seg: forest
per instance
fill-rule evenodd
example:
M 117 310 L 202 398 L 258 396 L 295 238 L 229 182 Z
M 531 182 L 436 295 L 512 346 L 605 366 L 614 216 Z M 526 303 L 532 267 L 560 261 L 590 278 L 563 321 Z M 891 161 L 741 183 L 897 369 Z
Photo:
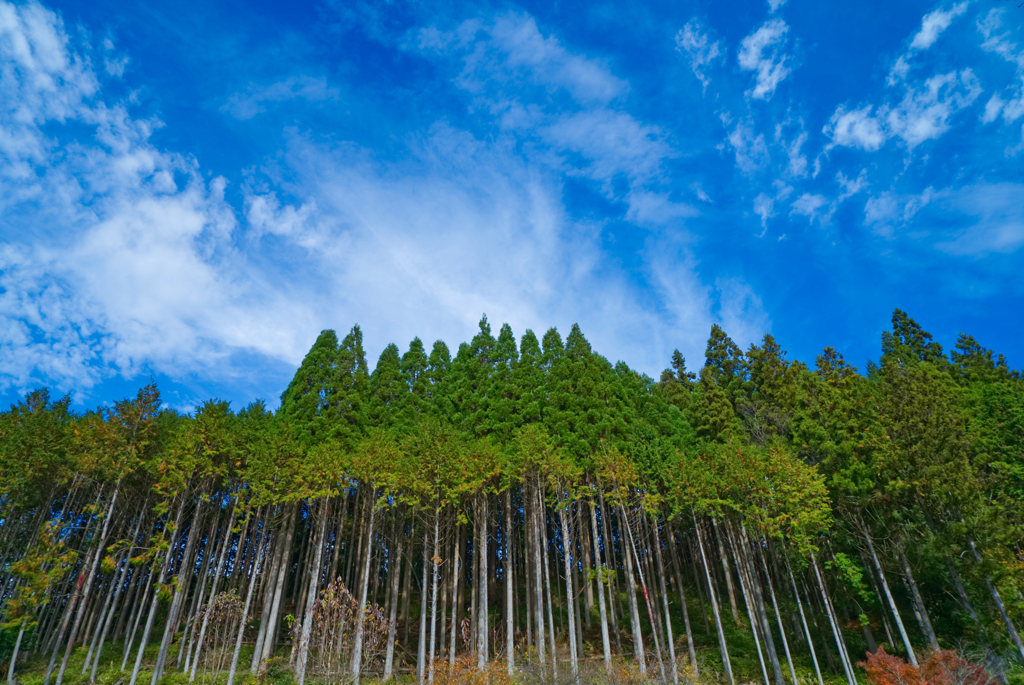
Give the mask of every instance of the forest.
M 214 398 L 187 414 L 165 407 L 153 382 L 131 398 L 81 413 L 43 388 L 29 393 L 0 417 L 0 659 L 10 685 L 296 684 L 404 683 L 611 683 L 817 685 L 988 685 L 1024 682 L 1024 379 L 997 354 L 963 333 L 948 353 L 904 311 L 895 310 L 878 359 L 859 371 L 829 346 L 810 364 L 792 360 L 770 334 L 744 352 L 718 325 L 712 327 L 701 369 L 691 372 L 678 350 L 657 381 L 596 353 L 579 328 L 516 335 L 506 324 L 495 335 L 485 316 L 476 335 L 453 353 L 443 341 L 387 346 L 371 372 L 357 325 L 342 340 L 332 329 L 321 332 L 272 412 L 262 400 L 237 410 Z

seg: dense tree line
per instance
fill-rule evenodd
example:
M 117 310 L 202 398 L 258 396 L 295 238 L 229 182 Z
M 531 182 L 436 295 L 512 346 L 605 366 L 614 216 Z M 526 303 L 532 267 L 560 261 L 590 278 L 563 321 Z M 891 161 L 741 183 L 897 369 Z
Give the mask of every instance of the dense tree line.
M 811 366 L 789 359 L 770 334 L 744 352 L 716 325 L 710 332 L 703 369 L 692 374 L 678 351 L 658 381 L 596 354 L 580 330 L 515 336 L 506 324 L 495 337 L 488 322 L 452 356 L 444 342 L 386 347 L 371 374 L 357 325 L 342 341 L 329 329 L 319 336 L 272 413 L 259 401 L 237 412 L 213 399 L 188 416 L 164 408 L 154 384 L 125 401 L 79 415 L 45 390 L 34 391 L 0 417 L 0 588 L 3 600 L 1 650 L 10 682 L 35 658 L 44 685 L 97 679 L 98 672 L 115 671 L 130 685 L 180 671 L 189 682 L 218 672 L 231 685 L 245 674 L 289 671 L 297 682 L 354 682 L 412 671 L 424 683 L 469 660 L 478 669 L 576 683 L 582 668 L 629 669 L 656 682 L 762 681 L 767 685 L 864 679 L 856 662 L 883 645 L 915 667 L 943 648 L 958 648 L 1004 682 L 1021 672 L 1024 590 L 1024 380 L 995 354 L 963 334 L 949 354 L 899 309 L 882 338 L 881 360 L 861 374 L 830 347 Z

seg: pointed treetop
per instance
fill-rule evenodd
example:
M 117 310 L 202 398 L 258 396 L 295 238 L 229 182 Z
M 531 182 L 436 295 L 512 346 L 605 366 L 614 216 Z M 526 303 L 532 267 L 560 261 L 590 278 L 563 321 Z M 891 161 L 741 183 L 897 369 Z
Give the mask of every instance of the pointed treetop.
M 574 323 L 566 340 L 566 351 L 569 356 L 574 357 L 578 357 L 589 356 L 592 352 L 590 344 L 583 334 L 578 324 Z
M 561 337 L 556 328 L 552 326 L 545 334 L 543 338 L 543 355 L 549 363 L 555 358 L 561 355 L 564 349 Z
M 515 364 L 519 356 L 514 335 L 509 324 L 505 323 L 500 330 L 495 349 L 495 361 L 500 364 L 503 363 L 509 367 Z
M 890 361 L 902 364 L 915 363 L 921 361 L 935 363 L 946 362 L 941 345 L 932 341 L 932 335 L 922 329 L 920 325 L 903 311 L 897 308 L 894 312 L 892 318 L 892 331 L 883 331 L 882 336 L 882 364 Z
M 524 333 L 520 341 L 520 354 L 523 361 L 531 360 L 535 363 L 541 357 L 541 350 L 539 342 L 535 334 L 531 329 L 527 329 Z
M 742 375 L 744 371 L 744 359 L 742 351 L 718 324 L 713 324 L 707 344 L 705 366 L 709 368 L 714 379 L 727 384 L 731 379 Z

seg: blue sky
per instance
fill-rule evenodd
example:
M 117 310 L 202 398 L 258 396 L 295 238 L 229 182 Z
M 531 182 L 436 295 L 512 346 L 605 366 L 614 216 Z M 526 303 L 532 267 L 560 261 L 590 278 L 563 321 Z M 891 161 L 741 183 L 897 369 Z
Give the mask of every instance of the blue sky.
M 258 396 L 274 402 L 320 329 L 362 327 L 371 364 L 387 343 L 443 339 L 453 347 L 472 336 L 481 313 L 520 332 L 579 324 L 599 352 L 657 377 L 675 347 L 699 368 L 710 324 L 718 322 L 745 347 L 770 331 L 793 358 L 809 361 L 831 344 L 859 366 L 878 355 L 879 337 L 895 307 L 904 308 L 948 348 L 963 330 L 1021 367 L 1024 283 L 1024 9 L 1000 0 L 932 3 L 704 2 L 412 3 L 96 2 L 0 3 L 0 393 L 8 403 L 38 384 L 72 394 L 80 406 L 124 397 L 153 375 L 170 405 L 186 409 L 209 397 L 229 398 L 237 409 Z

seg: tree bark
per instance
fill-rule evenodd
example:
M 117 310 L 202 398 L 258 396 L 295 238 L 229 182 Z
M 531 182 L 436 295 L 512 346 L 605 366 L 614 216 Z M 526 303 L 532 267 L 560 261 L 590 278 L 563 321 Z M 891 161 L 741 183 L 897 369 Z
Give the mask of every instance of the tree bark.
M 367 552 L 365 559 L 361 583 L 360 596 L 354 640 L 355 643 L 352 662 L 352 672 L 355 685 L 359 685 L 362 665 L 363 631 L 364 617 L 366 609 L 370 570 L 370 558 L 369 549 L 372 544 L 374 522 L 376 507 L 376 489 L 371 489 L 369 506 L 370 506 L 368 529 L 366 544 Z
M 304 685 L 310 638 L 313 626 L 313 618 L 312 614 L 318 591 L 322 567 L 324 543 L 329 515 L 329 500 L 325 499 L 320 501 L 320 519 L 318 527 L 315 548 L 312 555 L 314 560 L 305 573 L 310 576 L 307 580 L 307 589 L 301 630 L 296 659 L 295 677 L 299 685 Z M 241 644 L 241 634 L 238 635 L 238 650 Z M 362 617 L 362 607 L 358 616 Z M 232 666 L 232 676 L 235 671 Z M 235 659 L 237 661 L 237 649 Z M 230 679 L 228 685 L 231 685 Z
M 735 685 L 735 682 L 728 653 L 727 644 L 723 630 L 717 602 L 714 593 L 714 589 L 703 543 L 699 525 L 694 514 L 693 516 L 696 532 L 698 545 L 702 560 L 710 596 L 710 603 L 712 608 L 717 630 L 720 650 L 725 671 L 731 685 Z

